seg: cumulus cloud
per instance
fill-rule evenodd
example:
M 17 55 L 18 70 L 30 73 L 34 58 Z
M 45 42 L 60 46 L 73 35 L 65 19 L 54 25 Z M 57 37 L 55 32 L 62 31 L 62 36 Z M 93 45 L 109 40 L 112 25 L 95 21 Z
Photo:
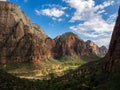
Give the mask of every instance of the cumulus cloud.
M 64 13 L 64 11 L 56 8 L 53 8 L 49 9 L 44 9 L 40 11 L 39 10 L 35 10 L 38 15 L 45 15 L 51 17 L 57 17 L 57 18 L 62 16 Z
M 50 17 L 54 20 L 60 21 L 64 20 L 61 18 L 63 15 L 67 17 L 69 15 L 65 14 L 65 9 L 66 11 L 67 7 L 63 7 L 58 5 L 52 4 L 47 4 L 49 5 L 45 5 L 42 7 L 46 6 L 48 7 L 41 10 L 36 9 L 35 11 L 37 15 L 42 15 Z
M 96 37 L 94 36 L 98 37 L 102 34 L 101 33 L 111 32 L 111 29 L 113 29 L 114 23 L 113 24 L 110 20 L 111 24 L 109 23 L 108 23 L 99 17 L 100 18 L 93 18 L 92 20 L 86 21 L 83 23 L 78 24 L 80 25 L 75 26 L 71 26 L 70 29 L 71 29 L 85 35 L 86 37 L 90 36 L 91 37 Z M 97 33 L 99 34 L 96 34 Z
M 62 0 L 67 3 L 73 8 L 76 10 L 73 16 L 70 21 L 73 22 L 77 20 L 88 20 L 94 17 L 99 16 L 97 15 L 101 13 L 99 12 L 105 12 L 104 9 L 104 8 L 109 6 L 113 4 L 115 2 L 113 1 L 106 1 L 99 5 L 95 5 L 95 1 L 93 0 Z
M 80 34 L 81 34 L 85 37 L 90 38 L 94 38 L 94 42 L 95 42 L 99 45 L 105 44 L 104 45 L 108 46 L 110 40 L 110 36 L 112 32 L 114 25 L 115 19 L 117 15 L 115 14 L 112 15 L 106 20 L 103 19 L 102 15 L 106 13 L 105 8 L 114 4 L 114 1 L 112 0 L 104 1 L 102 4 L 96 5 L 94 0 L 62 0 L 67 3 L 68 3 L 70 7 L 75 9 L 74 15 L 71 17 L 70 22 L 81 21 L 83 22 L 77 25 L 71 26 L 70 29 L 79 33 Z M 104 41 L 105 43 L 102 42 Z

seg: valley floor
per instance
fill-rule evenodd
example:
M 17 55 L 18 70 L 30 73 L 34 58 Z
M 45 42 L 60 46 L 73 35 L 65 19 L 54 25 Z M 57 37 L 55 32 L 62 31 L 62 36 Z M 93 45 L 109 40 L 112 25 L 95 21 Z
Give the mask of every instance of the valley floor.
M 42 79 L 44 80 L 40 80 L 30 79 L 32 80 L 25 79 L 21 79 L 13 75 L 9 74 L 2 70 L 0 70 L 0 89 L 3 90 L 120 90 L 120 77 L 119 79 L 120 73 L 120 65 L 118 64 L 115 65 L 117 69 L 116 69 L 114 73 L 113 72 L 109 73 L 103 70 L 105 63 L 106 63 L 104 59 L 102 60 L 100 60 L 89 62 L 85 64 L 85 63 L 75 69 L 72 69 L 67 72 L 62 76 L 55 77 L 55 76 L 52 72 L 50 75 L 51 78 L 48 80 Z
M 10 63 L 6 65 L 1 65 L 0 68 L 1 68 L 9 73 L 13 75 L 21 78 L 34 79 L 47 79 L 47 80 L 51 78 L 51 75 L 54 75 L 55 77 L 60 76 L 62 76 L 70 71 L 75 69 L 84 64 L 88 62 L 95 61 L 100 59 L 100 57 L 92 55 L 90 56 L 84 56 L 80 57 L 76 56 L 65 56 L 59 59 L 55 59 L 51 58 L 50 59 L 40 63 L 35 64 L 31 63 Z

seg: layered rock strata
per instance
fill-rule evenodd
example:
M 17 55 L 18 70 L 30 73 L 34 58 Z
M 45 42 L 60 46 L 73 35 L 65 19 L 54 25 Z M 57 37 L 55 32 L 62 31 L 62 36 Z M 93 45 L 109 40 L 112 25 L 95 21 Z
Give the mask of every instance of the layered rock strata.
M 88 55 L 97 55 L 98 53 L 98 48 L 96 44 L 92 44 L 93 46 L 93 48 L 91 48 L 91 43 L 86 43 L 75 34 L 70 32 L 68 32 L 62 35 L 58 36 L 54 39 L 49 38 L 45 33 L 37 24 L 33 24 L 27 16 L 20 10 L 18 6 L 15 5 L 8 2 L 6 2 L 0 1 L 0 63 L 4 64 L 10 62 L 39 62 L 43 61 L 52 57 L 57 58 L 59 58 L 63 56 L 69 56 L 74 55 L 74 54 L 79 56 Z
M 0 61 L 1 63 L 5 63 L 10 61 L 19 62 L 30 62 L 39 60 L 43 60 L 48 58 L 52 55 L 51 54 L 48 47 L 47 46 L 46 42 L 45 44 L 45 39 L 47 39 L 47 35 L 44 32 L 38 25 L 34 24 L 32 24 L 30 20 L 19 8 L 19 7 L 13 4 L 6 2 L 4 2 L 0 1 L 0 35 Z

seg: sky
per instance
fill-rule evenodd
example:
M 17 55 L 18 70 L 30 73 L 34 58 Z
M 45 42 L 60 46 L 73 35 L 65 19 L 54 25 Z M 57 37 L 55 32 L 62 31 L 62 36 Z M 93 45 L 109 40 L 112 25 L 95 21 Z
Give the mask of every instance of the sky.
M 29 17 L 32 22 L 33 23 L 37 23 L 46 33 L 49 37 L 53 38 L 66 32 L 73 32 L 76 34 L 85 41 L 87 40 L 91 40 L 95 42 L 98 46 L 106 45 L 108 48 L 111 36 L 114 26 L 117 16 L 118 9 L 120 5 L 120 0 L 0 0 L 1 1 L 8 1 L 12 3 L 17 4 L 24 13 Z

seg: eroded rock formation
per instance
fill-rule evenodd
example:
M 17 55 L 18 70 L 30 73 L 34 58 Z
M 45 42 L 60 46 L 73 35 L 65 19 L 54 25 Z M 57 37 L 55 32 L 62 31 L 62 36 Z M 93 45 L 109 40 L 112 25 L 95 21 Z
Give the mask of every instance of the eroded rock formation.
M 19 8 L 19 7 L 13 4 L 6 2 L 0 1 L 0 63 L 5 64 L 3 63 L 14 62 L 39 62 L 47 59 L 51 57 L 60 58 L 60 57 L 68 55 L 68 56 L 73 55 L 75 54 L 80 56 L 85 55 L 90 55 L 92 54 L 97 55 L 97 45 L 93 45 L 94 48 L 90 52 L 90 48 L 86 42 L 85 42 L 76 35 L 70 32 L 64 34 L 59 36 L 54 39 L 49 38 L 41 28 L 36 24 L 32 24 L 30 20 Z M 91 43 L 90 44 L 91 46 Z
M 55 38 L 56 46 L 55 47 L 55 51 L 56 55 L 54 56 L 59 57 L 67 55 L 72 55 L 76 54 L 80 56 L 85 55 L 89 55 L 88 49 L 85 42 L 76 35 L 70 32 L 68 32 Z
M 96 55 L 100 54 L 99 47 L 92 41 L 88 40 L 87 42 L 86 40 L 86 44 L 90 54 Z
M 47 44 L 45 42 L 45 38 L 46 40 L 47 36 L 39 26 L 35 24 L 32 24 L 28 17 L 22 12 L 21 11 L 18 6 L 15 5 L 7 2 L 4 2 L 0 1 L 0 61 L 1 63 L 5 63 L 11 61 L 18 62 L 22 62 L 24 61 L 29 62 L 47 59 L 48 58 L 52 55 L 51 54 L 48 47 L 47 48 Z
M 115 26 L 113 32 L 110 44 L 108 52 L 106 56 L 107 60 L 108 60 L 105 68 L 106 68 L 107 71 L 109 71 L 113 70 L 114 66 L 115 63 L 117 63 L 115 62 L 120 63 L 120 9 L 119 7 L 118 15 Z

